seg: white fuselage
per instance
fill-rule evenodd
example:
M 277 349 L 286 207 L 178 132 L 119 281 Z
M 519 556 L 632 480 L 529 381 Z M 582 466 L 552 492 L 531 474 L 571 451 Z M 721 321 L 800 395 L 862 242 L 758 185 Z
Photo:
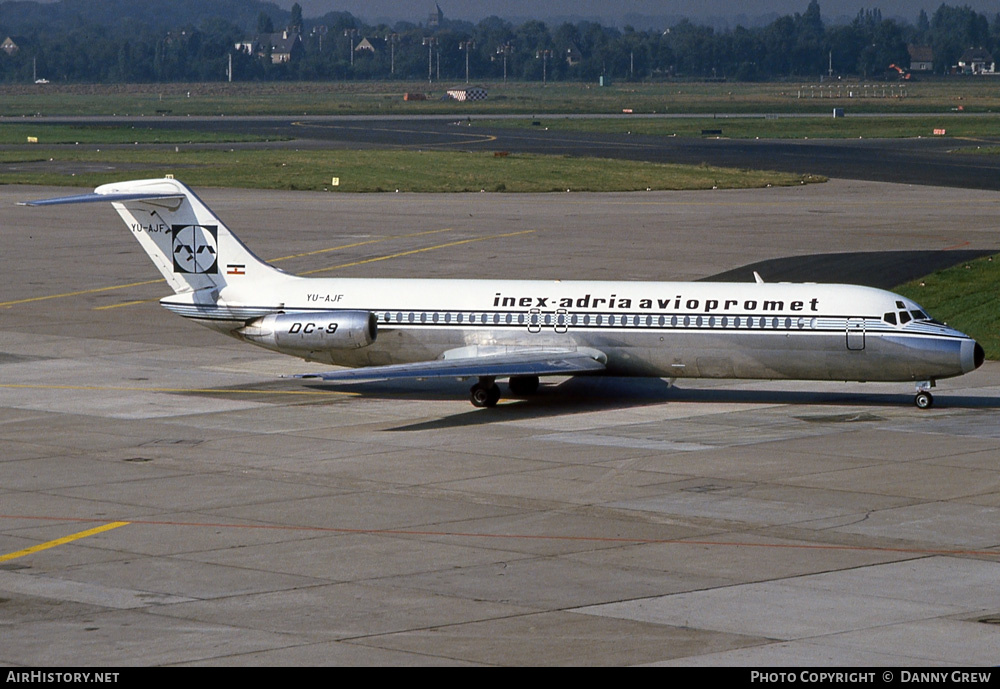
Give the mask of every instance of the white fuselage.
M 917 304 L 892 292 L 851 285 L 767 283 L 538 281 L 354 279 L 319 279 L 282 276 L 248 285 L 233 277 L 213 303 L 198 303 L 198 295 L 178 294 L 161 300 L 168 309 L 231 335 L 250 319 L 274 313 L 300 314 L 305 328 L 311 314 L 344 310 L 369 311 L 377 316 L 378 338 L 367 347 L 345 350 L 317 350 L 281 347 L 269 348 L 323 363 L 355 367 L 425 361 L 464 346 L 496 351 L 593 349 L 605 353 L 607 374 L 629 376 L 892 381 L 922 381 L 959 375 L 981 364 L 982 353 L 971 337 L 928 319 Z

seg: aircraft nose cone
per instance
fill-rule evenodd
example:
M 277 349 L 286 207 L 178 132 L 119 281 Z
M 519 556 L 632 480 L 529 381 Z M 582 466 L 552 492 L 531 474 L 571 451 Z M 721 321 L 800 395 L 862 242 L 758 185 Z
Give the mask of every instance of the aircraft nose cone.
M 961 353 L 961 366 L 963 374 L 979 368 L 984 363 L 985 357 L 985 353 L 983 347 L 977 342 L 970 338 L 962 342 Z

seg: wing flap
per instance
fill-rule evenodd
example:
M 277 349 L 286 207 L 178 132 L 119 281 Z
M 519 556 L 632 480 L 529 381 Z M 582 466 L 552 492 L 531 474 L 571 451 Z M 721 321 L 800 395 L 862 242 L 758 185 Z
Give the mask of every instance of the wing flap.
M 486 376 L 493 377 L 563 375 L 600 372 L 605 369 L 601 353 L 588 351 L 539 352 L 517 352 L 470 357 L 445 358 L 421 362 L 340 370 L 309 374 L 299 374 L 290 377 L 305 379 L 317 379 L 336 384 L 345 384 L 391 380 L 443 377 L 461 378 Z

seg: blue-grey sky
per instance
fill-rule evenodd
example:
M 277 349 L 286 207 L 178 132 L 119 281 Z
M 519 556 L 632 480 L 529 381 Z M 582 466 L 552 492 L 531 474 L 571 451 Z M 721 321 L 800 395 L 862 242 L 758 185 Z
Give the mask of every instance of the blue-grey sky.
M 475 22 L 492 15 L 511 20 L 530 18 L 559 21 L 569 17 L 598 20 L 603 24 L 620 26 L 637 17 L 659 17 L 667 19 L 682 17 L 728 23 L 734 26 L 738 23 L 750 23 L 762 17 L 800 13 L 806 9 L 809 0 L 620 0 L 614 2 L 603 0 L 472 0 L 437 0 L 446 17 Z M 359 2 L 344 0 L 298 0 L 306 17 L 315 17 L 330 11 L 347 11 L 369 22 L 405 20 L 424 24 L 435 3 L 428 0 L 366 0 Z M 942 0 L 819 0 L 821 11 L 827 22 L 853 17 L 862 9 L 880 8 L 884 17 L 898 17 L 914 22 L 921 8 L 931 15 L 942 4 Z M 1000 11 L 1000 4 L 995 0 L 948 0 L 944 3 L 954 6 L 969 6 L 991 18 Z M 277 4 L 288 9 L 296 0 L 276 0 Z

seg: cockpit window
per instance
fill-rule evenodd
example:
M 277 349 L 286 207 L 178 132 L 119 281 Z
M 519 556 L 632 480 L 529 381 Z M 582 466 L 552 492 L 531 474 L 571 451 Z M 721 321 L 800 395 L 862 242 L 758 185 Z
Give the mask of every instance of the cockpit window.
M 913 310 L 910 312 L 914 319 L 915 320 L 929 320 L 927 314 L 920 310 Z
M 905 324 L 911 320 L 909 313 L 905 311 L 901 311 L 899 314 L 900 320 L 900 324 Z
M 893 312 L 888 312 L 884 314 L 883 319 L 886 322 L 892 325 L 897 325 L 896 314 Z

